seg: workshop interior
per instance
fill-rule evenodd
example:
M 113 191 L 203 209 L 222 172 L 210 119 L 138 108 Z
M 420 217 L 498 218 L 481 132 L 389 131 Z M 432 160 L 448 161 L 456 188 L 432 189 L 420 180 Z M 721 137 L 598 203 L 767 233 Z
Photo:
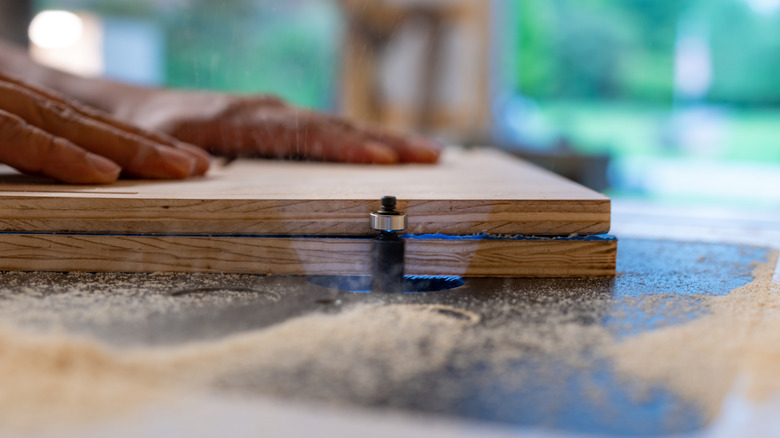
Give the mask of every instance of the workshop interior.
M 780 435 L 780 269 L 780 0 L 0 0 L 0 39 L 23 47 L 37 63 L 77 75 L 149 86 L 280 97 L 291 104 L 399 132 L 418 133 L 447 145 L 438 164 L 386 166 L 220 158 L 204 178 L 172 183 L 125 180 L 103 186 L 69 186 L 4 170 L 0 175 L 0 380 L 0 436 L 362 436 L 547 437 L 614 436 L 767 437 Z

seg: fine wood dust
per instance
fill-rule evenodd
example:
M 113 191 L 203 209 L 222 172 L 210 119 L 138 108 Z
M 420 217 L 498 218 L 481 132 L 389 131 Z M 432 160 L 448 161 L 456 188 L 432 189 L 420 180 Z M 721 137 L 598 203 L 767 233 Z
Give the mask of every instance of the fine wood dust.
M 361 306 L 338 315 L 317 314 L 292 320 L 264 330 L 234 336 L 215 342 L 189 345 L 173 348 L 120 352 L 91 341 L 74 339 L 63 335 L 35 335 L 9 327 L 0 331 L 0 429 L 20 431 L 54 430 L 129 412 L 136 407 L 210 387 L 219 376 L 248 367 L 270 376 L 307 366 L 313 361 L 319 365 L 319 378 L 348 374 L 358 391 L 375 392 L 380 381 L 372 373 L 374 363 L 393 363 L 392 373 L 385 377 L 391 383 L 405 380 L 411 376 L 444 366 L 458 339 L 458 332 L 478 322 L 479 316 L 467 313 L 465 318 L 453 318 L 448 313 L 461 313 L 458 309 L 433 305 L 407 306 Z M 442 330 L 453 335 L 432 338 L 426 334 Z M 399 327 L 404 327 L 405 336 L 398 336 Z
M 768 263 L 758 265 L 753 272 L 754 280 L 724 296 L 705 297 L 710 313 L 682 325 L 668 327 L 644 333 L 603 349 L 604 353 L 613 360 L 617 370 L 625 376 L 634 379 L 638 378 L 647 385 L 662 384 L 681 396 L 701 406 L 710 420 L 716 416 L 727 393 L 734 388 L 739 378 L 747 380 L 749 394 L 758 399 L 780 392 L 780 287 L 771 281 L 778 256 L 774 251 Z
M 120 414 L 125 414 L 134 407 L 163 400 L 167 395 L 167 382 L 161 372 L 135 360 L 130 360 L 93 342 L 84 341 L 61 335 L 33 335 L 10 328 L 0 329 L 0 429 L 7 431 L 25 431 L 56 430 L 66 426 L 87 423 Z
M 712 417 L 738 377 L 750 383 L 750 394 L 758 397 L 780 389 L 780 329 L 778 289 L 770 284 L 777 253 L 768 264 L 756 267 L 754 281 L 724 297 L 692 296 L 690 304 L 703 302 L 710 312 L 693 320 L 619 340 L 603 321 L 622 309 L 609 294 L 582 302 L 576 298 L 590 288 L 586 279 L 578 290 L 499 291 L 504 301 L 503 308 L 480 310 L 477 305 L 363 304 L 334 314 L 314 313 L 262 329 L 228 336 L 218 340 L 165 347 L 125 349 L 111 348 L 100 342 L 50 332 L 58 327 L 44 325 L 49 313 L 72 308 L 73 294 L 63 294 L 61 308 L 50 296 L 37 298 L 35 289 L 23 300 L 18 293 L 3 297 L 2 319 L 16 323 L 0 329 L 0 430 L 31 431 L 56 430 L 131 413 L 137 408 L 202 391 L 235 391 L 274 396 L 322 400 L 330 402 L 378 404 L 390 389 L 417 385 L 424 390 L 442 382 L 426 377 L 444 370 L 473 369 L 484 363 L 491 372 L 483 376 L 470 374 L 469 378 L 489 386 L 499 373 L 507 386 L 546 385 L 568 380 L 566 374 L 610 365 L 608 359 L 629 384 L 661 385 L 703 408 Z M 108 318 L 144 318 L 139 309 L 115 309 L 123 304 L 115 282 L 108 293 L 83 294 L 83 318 L 96 318 L 93 299 L 119 300 L 105 308 Z M 10 314 L 32 304 L 40 311 L 34 322 L 49 332 L 36 334 L 20 327 Z M 583 383 L 584 393 L 591 403 L 606 403 L 606 395 L 596 381 Z M 667 296 L 641 297 L 641 305 L 674 313 Z M 156 306 L 174 308 L 190 302 L 159 294 L 149 298 Z M 456 376 L 449 386 L 436 390 L 457 400 L 463 386 Z M 127 276 L 126 294 L 136 294 L 135 276 Z M 519 362 L 539 365 L 533 373 L 515 365 Z M 237 293 L 232 299 L 240 302 L 254 298 Z M 553 399 L 539 399 L 538 404 L 552 403 L 549 410 L 556 410 Z M 159 276 L 161 285 L 172 282 L 168 276 Z M 552 358 L 565 367 L 548 367 Z M 501 318 L 483 317 L 491 312 L 501 313 Z M 189 305 L 208 305 L 208 295 L 205 302 L 193 301 Z

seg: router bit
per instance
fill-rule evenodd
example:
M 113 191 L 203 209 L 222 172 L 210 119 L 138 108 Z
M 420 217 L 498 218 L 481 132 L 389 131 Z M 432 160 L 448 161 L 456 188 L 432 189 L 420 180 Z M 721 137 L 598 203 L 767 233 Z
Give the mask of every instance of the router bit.
M 370 214 L 370 228 L 380 233 L 371 241 L 371 292 L 390 293 L 403 292 L 405 244 L 404 240 L 399 237 L 397 233 L 405 231 L 409 223 L 406 214 L 396 210 L 396 196 L 384 196 L 381 200 L 381 210 L 374 212 Z

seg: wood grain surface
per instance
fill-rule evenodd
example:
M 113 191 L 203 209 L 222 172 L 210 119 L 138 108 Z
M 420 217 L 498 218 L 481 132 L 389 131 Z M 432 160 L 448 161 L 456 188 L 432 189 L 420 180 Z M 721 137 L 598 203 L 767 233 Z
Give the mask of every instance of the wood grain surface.
M 0 172 L 0 231 L 126 234 L 268 235 L 363 235 L 369 233 L 368 214 L 378 208 L 381 195 L 396 195 L 399 199 L 399 207 L 409 214 L 410 233 L 443 233 L 457 235 L 480 233 L 539 235 L 601 234 L 609 231 L 611 202 L 604 196 L 496 150 L 482 149 L 470 151 L 452 148 L 446 151 L 439 165 L 373 166 L 255 160 L 236 161 L 226 166 L 217 165 L 203 178 L 180 181 L 148 181 L 126 180 L 106 186 L 70 186 L 54 184 L 44 179 L 16 174 L 12 171 Z
M 7 233 L 0 240 L 0 270 L 46 271 L 197 272 L 302 275 L 369 275 L 370 238 L 300 238 L 252 237 L 96 235 L 39 234 Z M 617 241 L 611 238 L 518 240 L 514 239 L 431 239 L 408 239 L 406 247 L 406 273 L 410 275 L 456 275 L 470 277 L 550 277 L 611 276 L 615 271 Z

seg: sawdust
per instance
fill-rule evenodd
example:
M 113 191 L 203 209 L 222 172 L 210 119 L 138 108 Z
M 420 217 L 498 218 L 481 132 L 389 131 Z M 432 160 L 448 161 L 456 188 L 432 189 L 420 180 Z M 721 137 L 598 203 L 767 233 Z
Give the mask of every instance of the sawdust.
M 470 370 L 469 379 L 490 385 L 500 373 L 502 384 L 519 388 L 542 381 L 549 387 L 579 372 L 608 365 L 606 357 L 631 385 L 663 386 L 715 415 L 724 397 L 739 378 L 747 382 L 752 396 L 761 397 L 780 389 L 780 298 L 770 279 L 777 256 L 755 269 L 755 281 L 722 297 L 694 296 L 682 301 L 663 295 L 637 297 L 633 305 L 671 314 L 706 308 L 697 319 L 623 338 L 615 335 L 617 328 L 605 322 L 626 311 L 609 295 L 578 299 L 593 284 L 583 279 L 569 291 L 541 287 L 531 293 L 507 289 L 498 293 L 504 298 L 503 307 L 481 310 L 473 305 L 387 304 L 365 304 L 346 308 L 335 314 L 314 313 L 262 329 L 232 335 L 213 341 L 155 348 L 114 349 L 104 343 L 63 334 L 68 320 L 109 321 L 143 321 L 151 308 L 163 312 L 215 304 L 214 294 L 174 297 L 170 294 L 182 286 L 175 275 L 119 276 L 99 290 L 77 291 L 59 296 L 46 295 L 23 274 L 6 273 L 0 317 L 15 324 L 0 329 L 0 429 L 18 431 L 50 430 L 129 414 L 138 408 L 201 391 L 225 391 L 337 402 L 375 404 L 387 397 L 387 388 L 440 385 L 425 376 L 446 369 L 454 370 L 453 384 L 436 390 L 454 399 L 462 396 L 457 370 Z M 583 394 L 594 404 L 606 403 L 607 393 L 596 381 L 583 381 Z M 226 291 L 218 299 L 238 303 L 257 300 L 257 293 Z M 204 276 L 192 281 L 204 288 L 216 287 L 227 279 Z M 70 278 L 77 285 L 87 277 L 54 273 L 47 281 L 60 284 Z M 286 288 L 268 287 L 264 299 L 280 301 Z M 480 364 L 487 365 L 485 375 L 472 372 Z M 139 292 L 140 277 L 145 287 L 160 293 Z M 551 357 L 565 366 L 546 367 Z M 516 363 L 539 363 L 538 367 L 517 367 Z M 240 285 L 245 277 L 235 276 L 229 282 Z M 501 314 L 501 318 L 483 317 L 491 312 Z M 641 398 L 644 388 L 638 386 L 635 397 Z
M 47 273 L 3 272 L 0 293 L 0 318 L 20 326 L 34 326 L 40 328 L 63 329 L 66 320 L 105 324 L 123 322 L 143 321 L 153 313 L 169 313 L 191 308 L 208 308 L 218 304 L 237 304 L 257 300 L 258 293 L 248 276 L 232 274 L 134 273 L 115 273 L 51 272 Z M 272 282 L 262 288 L 262 296 L 265 301 L 275 302 L 282 298 L 280 292 L 286 289 Z M 223 288 L 225 284 L 233 285 L 228 289 Z M 182 295 L 185 290 L 193 293 Z
M 439 330 L 455 333 L 478 322 L 479 316 L 468 312 L 455 319 L 449 313 L 461 313 L 458 309 L 437 305 L 384 307 L 372 306 L 355 308 L 338 315 L 317 314 L 292 320 L 264 330 L 234 336 L 216 342 L 187 345 L 176 348 L 116 351 L 94 342 L 63 336 L 42 336 L 7 328 L 0 331 L 0 376 L 4 376 L 0 390 L 0 424 L 4 430 L 31 431 L 50 430 L 125 413 L 136 407 L 212 386 L 223 375 L 244 369 L 260 370 L 274 382 L 279 374 L 301 369 L 315 361 L 319 368 L 318 377 L 348 375 L 356 394 L 375 392 L 383 382 L 391 384 L 445 365 L 458 336 L 428 338 L 424 333 Z M 390 374 L 378 378 L 374 372 L 376 363 L 395 363 Z M 399 326 L 408 331 L 403 337 L 398 335 Z
M 37 336 L 7 328 L 0 331 L 0 375 L 2 379 L 0 386 L 0 424 L 5 431 L 37 431 L 41 429 L 58 429 L 125 413 L 134 407 L 162 400 L 166 396 L 165 383 L 161 374 L 145 365 L 126 360 L 122 356 L 94 343 L 57 335 Z
M 443 312 L 460 312 L 447 306 L 429 305 L 393 305 L 389 306 L 361 306 L 338 315 L 317 314 L 283 323 L 262 331 L 234 336 L 228 340 L 208 345 L 195 345 L 178 349 L 174 353 L 163 352 L 157 357 L 143 352 L 144 360 L 159 360 L 161 364 L 192 380 L 204 379 L 213 382 L 227 373 L 262 370 L 262 374 L 269 378 L 266 383 L 280 382 L 279 374 L 298 374 L 296 385 L 309 386 L 300 371 L 316 363 L 316 380 L 348 376 L 349 387 L 340 389 L 353 392 L 358 397 L 380 390 L 383 385 L 396 384 L 427 371 L 439 369 L 445 365 L 458 342 L 458 334 L 479 321 L 479 316 L 467 314 L 468 318 L 454 318 Z M 432 332 L 446 331 L 452 336 L 429 336 Z M 380 365 L 392 363 L 393 367 L 388 369 Z
M 767 264 L 758 265 L 753 273 L 754 281 L 732 291 L 729 295 L 706 297 L 709 313 L 685 324 L 646 332 L 604 349 L 605 354 L 613 359 L 617 370 L 625 376 L 640 379 L 647 384 L 662 384 L 681 396 L 702 407 L 710 420 L 716 416 L 727 393 L 734 388 L 739 377 L 749 382 L 748 391 L 751 396 L 759 399 L 780 390 L 780 287 L 771 281 L 778 257 L 775 251 Z
M 511 374 L 510 384 L 519 387 L 531 379 L 561 380 L 561 371 L 530 375 L 510 365 L 516 361 L 541 360 L 546 356 L 562 357 L 569 367 L 588 367 L 587 352 L 611 337 L 607 330 L 592 321 L 576 322 L 565 309 L 573 304 L 558 292 L 539 290 L 539 299 L 553 306 L 537 306 L 511 300 L 502 312 L 517 313 L 518 319 L 506 321 L 483 321 L 478 313 L 447 305 L 360 305 L 333 315 L 315 313 L 260 330 L 237 334 L 216 341 L 161 348 L 112 349 L 99 342 L 64 336 L 36 335 L 13 327 L 1 331 L 0 344 L 7 376 L 15 376 L 2 384 L 0 403 L 0 426 L 17 430 L 34 430 L 95 420 L 129 412 L 157 400 L 184 396 L 187 392 L 215 390 L 350 403 L 374 404 L 387 395 L 387 390 L 418 380 L 423 387 L 430 384 L 425 375 L 445 368 L 470 369 L 476 363 L 489 363 L 493 373 Z M 111 295 L 76 293 L 76 300 L 84 299 L 83 309 L 95 308 L 95 301 L 110 300 L 109 308 L 121 303 L 122 289 L 115 284 Z M 47 307 L 31 313 L 44 320 L 60 307 L 47 298 Z M 168 306 L 168 310 L 176 308 L 165 295 L 153 295 L 147 304 Z M 452 398 L 460 396 L 457 382 L 442 390 Z M 124 294 L 142 299 L 129 285 Z M 71 317 L 88 317 L 77 309 Z M 36 331 L 51 325 L 35 323 Z M 30 302 L 17 296 L 20 306 Z M 472 373 L 469 378 L 478 380 L 480 376 Z M 10 313 L 16 306 L 5 306 Z M 38 419 L 48 418 L 44 425 Z M 53 392 L 61 395 L 48 397 Z

